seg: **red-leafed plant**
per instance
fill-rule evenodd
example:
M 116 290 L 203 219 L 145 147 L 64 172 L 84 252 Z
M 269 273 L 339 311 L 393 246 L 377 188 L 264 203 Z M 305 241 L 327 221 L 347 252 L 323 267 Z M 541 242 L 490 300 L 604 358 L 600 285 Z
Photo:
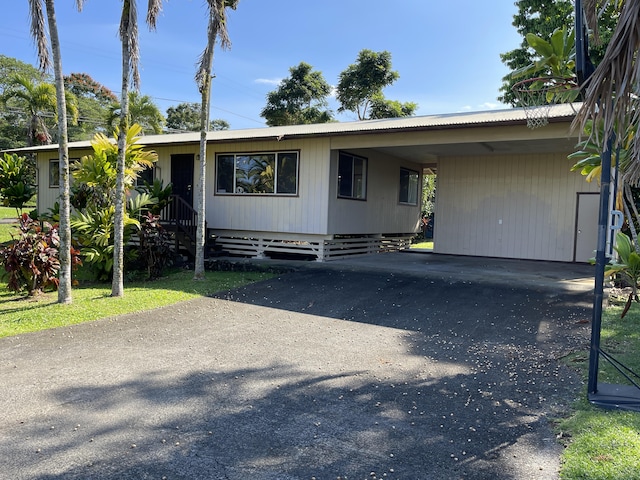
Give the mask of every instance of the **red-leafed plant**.
M 60 266 L 58 255 L 59 239 L 57 225 L 52 225 L 47 222 L 41 222 L 31 219 L 27 213 L 21 215 L 19 224 L 20 234 L 6 246 L 0 248 L 0 258 L 5 270 L 4 278 L 8 280 L 8 290 L 16 292 L 26 292 L 29 297 L 43 292 L 45 288 L 56 288 L 58 284 L 57 276 Z M 77 251 L 72 251 L 72 257 L 76 259 L 73 263 L 77 263 Z

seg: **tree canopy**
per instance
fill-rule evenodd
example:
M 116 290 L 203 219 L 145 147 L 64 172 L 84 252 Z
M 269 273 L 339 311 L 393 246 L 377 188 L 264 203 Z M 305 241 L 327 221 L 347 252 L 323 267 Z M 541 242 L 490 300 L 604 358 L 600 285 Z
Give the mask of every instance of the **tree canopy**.
M 399 72 L 392 70 L 391 55 L 388 51 L 376 52 L 366 49 L 359 51 L 356 63 L 350 65 L 340 73 L 337 89 L 337 99 L 340 104 L 338 112 L 351 111 L 357 114 L 359 120 L 374 118 L 383 118 L 412 115 L 417 108 L 417 104 L 409 102 L 404 104 L 396 101 L 385 100 L 382 90 L 386 87 L 392 85 L 399 77 Z
M 165 119 L 157 106 L 149 95 L 142 95 L 135 91 L 129 91 L 128 96 L 129 103 L 128 116 L 130 125 L 136 123 L 140 125 L 144 134 L 161 134 Z M 110 132 L 114 130 L 119 121 L 120 113 L 120 104 L 116 103 L 111 105 L 109 109 L 107 122 Z
M 567 0 L 521 0 L 516 3 L 519 12 L 514 15 L 513 25 L 523 38 L 519 48 L 500 54 L 501 61 L 510 69 L 510 73 L 503 78 L 503 83 L 500 89 L 501 94 L 498 98 L 501 102 L 519 107 L 518 100 L 512 90 L 513 85 L 519 81 L 546 74 L 533 68 L 523 73 L 521 72 L 541 59 L 540 51 L 532 47 L 528 39 L 532 35 L 549 42 L 553 33 L 562 30 L 568 32 L 574 27 L 574 2 Z M 618 13 L 611 1 L 604 10 L 603 20 L 598 27 L 598 41 L 592 36 L 590 43 L 589 56 L 596 66 L 602 59 L 618 17 Z M 571 51 L 572 58 L 576 51 Z M 513 75 L 513 71 L 521 74 Z
M 327 98 L 331 91 L 331 87 L 326 81 L 320 71 L 314 71 L 310 64 L 302 62 L 300 64 L 289 69 L 290 75 L 281 81 L 277 89 L 267 94 L 267 103 L 260 115 L 265 118 L 268 126 L 326 123 L 333 121 L 332 111 L 328 109 Z
M 176 131 L 182 132 L 187 131 L 200 131 L 200 125 L 201 103 L 193 103 L 185 102 L 177 105 L 169 107 L 166 112 L 166 119 L 165 128 L 171 132 Z M 226 130 L 230 128 L 229 123 L 222 119 L 210 120 L 209 130 Z

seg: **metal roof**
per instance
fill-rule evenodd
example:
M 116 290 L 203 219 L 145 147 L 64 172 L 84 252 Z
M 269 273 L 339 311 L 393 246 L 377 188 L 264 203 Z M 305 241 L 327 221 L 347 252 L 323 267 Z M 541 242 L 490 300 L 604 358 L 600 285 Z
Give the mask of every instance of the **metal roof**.
M 211 131 L 207 133 L 207 142 L 227 142 L 266 139 L 280 140 L 294 137 L 360 134 L 379 132 L 450 129 L 510 124 L 526 124 L 526 113 L 522 107 L 498 110 L 445 114 L 347 122 L 255 128 L 249 129 Z M 200 139 L 200 132 L 154 135 L 145 135 L 140 143 L 150 146 L 157 145 L 198 143 Z M 569 121 L 574 117 L 581 103 L 554 105 L 550 107 L 549 116 L 550 121 Z M 42 145 L 38 146 L 7 150 L 13 152 L 27 151 L 31 152 L 56 150 L 58 145 Z M 90 148 L 90 141 L 69 142 L 69 148 Z

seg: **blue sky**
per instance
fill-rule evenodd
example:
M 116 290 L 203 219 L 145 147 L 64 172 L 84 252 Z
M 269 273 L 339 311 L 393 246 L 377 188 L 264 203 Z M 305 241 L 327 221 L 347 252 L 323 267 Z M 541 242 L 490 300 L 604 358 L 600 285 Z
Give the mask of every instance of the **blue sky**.
M 335 86 L 340 72 L 355 61 L 359 50 L 390 51 L 394 68 L 401 77 L 383 92 L 388 99 L 418 102 L 418 115 L 464 112 L 507 107 L 496 100 L 502 77 L 508 72 L 498 55 L 517 47 L 521 40 L 511 23 L 517 10 L 513 0 L 406 0 L 394 2 L 383 0 L 240 0 L 238 9 L 229 13 L 229 32 L 233 47 L 228 51 L 215 50 L 211 118 L 227 119 L 233 129 L 265 126 L 260 114 L 268 92 L 275 89 L 279 80 L 287 76 L 290 68 L 304 61 L 321 71 L 328 82 Z M 149 32 L 143 22 L 146 1 L 138 0 L 141 17 L 140 31 L 141 57 L 141 93 L 151 96 L 162 111 L 181 102 L 198 102 L 199 94 L 193 80 L 196 61 L 206 42 L 206 9 L 204 0 L 166 0 L 155 32 Z M 120 87 L 120 46 L 117 35 L 121 1 L 87 0 L 82 14 L 76 11 L 72 0 L 58 0 L 56 4 L 65 73 L 80 72 L 88 74 L 117 93 Z M 35 48 L 29 35 L 27 1 L 16 1 L 3 9 L 3 27 L 0 31 L 0 53 L 36 65 Z M 347 113 L 336 116 L 341 121 L 356 120 L 354 114 Z M 338 109 L 333 100 L 330 108 Z

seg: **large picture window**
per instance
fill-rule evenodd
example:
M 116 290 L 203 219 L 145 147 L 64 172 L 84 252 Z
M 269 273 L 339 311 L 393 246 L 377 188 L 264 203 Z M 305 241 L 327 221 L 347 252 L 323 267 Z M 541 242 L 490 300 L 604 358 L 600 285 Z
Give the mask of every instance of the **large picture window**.
M 340 151 L 338 165 L 338 197 L 366 200 L 367 173 L 367 159 L 353 155 Z
M 286 195 L 297 195 L 298 177 L 298 152 L 275 152 L 271 153 L 233 154 L 221 154 L 216 157 L 216 193 L 223 194 L 263 194 Z
M 399 202 L 405 204 L 416 205 L 418 204 L 419 178 L 419 174 L 417 171 L 401 168 L 400 171 L 400 187 Z

